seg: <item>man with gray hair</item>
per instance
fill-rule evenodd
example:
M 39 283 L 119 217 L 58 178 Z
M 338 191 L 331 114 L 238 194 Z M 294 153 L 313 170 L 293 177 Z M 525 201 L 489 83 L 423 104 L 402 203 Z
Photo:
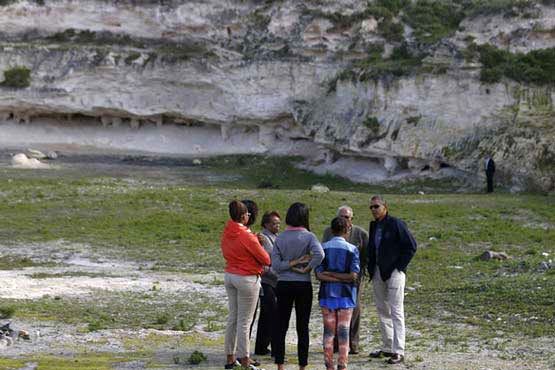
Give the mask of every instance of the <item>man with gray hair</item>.
M 337 216 L 346 219 L 350 228 L 346 239 L 348 243 L 355 245 L 359 249 L 360 263 L 360 273 L 356 283 L 357 291 L 357 299 L 356 306 L 353 311 L 350 323 L 349 354 L 358 354 L 359 350 L 359 332 L 361 312 L 360 297 L 362 289 L 363 276 L 364 276 L 366 270 L 368 237 L 368 233 L 362 228 L 352 223 L 353 219 L 353 209 L 345 204 L 337 209 Z M 331 227 L 327 227 L 324 232 L 322 240 L 322 243 L 329 241 L 334 237 Z M 334 352 L 338 352 L 338 347 L 337 336 L 334 341 Z
M 382 348 L 371 353 L 369 357 L 376 358 L 389 357 L 387 364 L 398 364 L 404 361 L 405 337 L 404 298 L 404 291 L 407 267 L 416 251 L 417 245 L 414 238 L 403 221 L 389 215 L 387 202 L 381 196 L 375 195 L 370 200 L 369 208 L 374 219 L 370 224 L 369 231 L 368 258 L 367 265 L 369 276 L 372 281 L 375 302 L 380 322 L 380 328 L 382 339 Z

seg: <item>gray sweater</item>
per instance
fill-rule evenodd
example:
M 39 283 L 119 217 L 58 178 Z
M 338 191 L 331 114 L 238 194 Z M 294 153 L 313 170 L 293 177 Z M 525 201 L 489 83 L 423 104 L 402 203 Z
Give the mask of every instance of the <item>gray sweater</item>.
M 311 273 L 302 274 L 292 271 L 289 265 L 289 261 L 302 257 L 303 255 L 310 254 L 312 258 L 308 264 L 312 269 L 320 265 L 324 257 L 324 252 L 320 243 L 317 238 L 313 233 L 306 230 L 286 230 L 280 233 L 276 239 L 274 247 L 271 254 L 272 268 L 279 276 L 277 281 L 302 281 L 311 282 Z
M 271 256 L 274 246 L 277 235 L 264 228 L 260 233 L 263 237 L 263 241 L 262 245 L 266 251 Z M 277 274 L 273 270 L 270 266 L 267 270 L 266 268 L 262 275 L 262 283 L 268 284 L 275 288 L 277 284 L 278 278 Z

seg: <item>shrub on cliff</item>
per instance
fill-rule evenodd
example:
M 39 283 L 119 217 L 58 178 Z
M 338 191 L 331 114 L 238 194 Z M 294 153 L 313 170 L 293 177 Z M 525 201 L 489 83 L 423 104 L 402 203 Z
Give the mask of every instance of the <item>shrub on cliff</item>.
M 432 44 L 451 34 L 458 28 L 459 24 L 464 17 L 464 14 L 459 6 L 450 1 L 441 2 L 443 1 L 420 0 L 414 3 L 410 6 L 406 8 L 403 20 L 414 29 L 414 34 L 417 40 L 425 44 Z
M 22 66 L 17 66 L 4 71 L 4 80 L 0 85 L 7 87 L 20 88 L 24 88 L 30 86 L 31 78 L 31 70 L 26 67 Z
M 482 82 L 490 83 L 499 82 L 503 76 L 519 82 L 541 84 L 539 85 L 555 83 L 555 48 L 541 49 L 533 50 L 526 54 L 522 53 L 512 53 L 508 51 L 499 49 L 492 45 L 486 44 L 478 47 L 480 55 L 479 59 L 483 66 L 481 72 L 480 78 Z

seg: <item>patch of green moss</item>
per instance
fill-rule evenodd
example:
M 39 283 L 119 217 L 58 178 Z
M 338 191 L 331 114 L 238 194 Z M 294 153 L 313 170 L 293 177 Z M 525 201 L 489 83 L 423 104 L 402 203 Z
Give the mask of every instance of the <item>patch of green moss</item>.
M 109 370 L 115 368 L 112 366 L 116 363 L 124 363 L 130 361 L 134 361 L 148 358 L 145 354 L 126 353 L 124 354 L 98 353 L 80 353 L 66 356 L 55 356 L 49 355 L 31 356 L 21 359 L 0 359 L 0 369 L 5 370 L 24 367 L 29 363 L 34 363 L 38 364 L 38 369 L 43 370 Z
M 99 32 L 86 29 L 80 30 L 70 28 L 63 31 L 55 33 L 47 37 L 46 36 L 46 41 L 60 43 L 88 44 L 101 45 L 117 45 L 130 46 L 140 48 L 144 48 L 145 44 L 142 40 L 136 39 L 126 34 L 117 34 L 106 31 Z
M 164 60 L 175 61 L 184 61 L 200 56 L 205 57 L 214 56 L 214 54 L 208 51 L 204 45 L 193 43 L 177 43 L 169 42 L 164 45 L 160 46 L 157 50 L 157 54 Z
M 391 13 L 396 14 L 409 5 L 410 5 L 411 1 L 409 0 L 376 0 L 375 4 L 378 6 L 381 6 L 389 10 Z
M 253 25 L 253 27 L 259 30 L 265 30 L 270 22 L 272 18 L 268 15 L 263 13 L 262 9 L 258 9 L 251 13 L 248 17 L 248 19 L 249 23 Z
M 380 1 L 375 5 L 370 5 L 365 12 L 365 16 L 372 15 L 378 22 L 378 30 L 379 34 L 389 41 L 396 42 L 400 42 L 404 40 L 403 34 L 404 32 L 404 27 L 402 23 L 394 21 L 394 17 L 398 11 L 394 6 L 388 6 L 388 3 L 384 1 Z
M 378 119 L 376 117 L 370 116 L 363 121 L 363 125 L 375 134 L 379 133 L 381 126 Z
M 420 68 L 422 64 L 422 60 L 421 56 L 416 56 L 411 53 L 406 44 L 404 44 L 399 47 L 395 48 L 389 58 L 382 58 L 383 46 L 374 47 L 370 50 L 366 59 L 357 61 L 350 67 L 345 69 L 337 74 L 333 79 L 328 82 L 328 93 L 336 90 L 337 81 L 344 81 L 361 82 L 374 80 L 374 81 L 386 78 L 397 78 L 411 74 Z
M 404 28 L 402 23 L 394 21 L 394 17 L 398 12 L 402 4 L 406 4 L 405 0 L 400 0 L 391 2 L 381 0 L 374 4 L 369 4 L 367 8 L 362 11 L 356 12 L 349 14 L 344 14 L 340 12 L 327 12 L 317 9 L 311 9 L 305 8 L 303 14 L 327 19 L 334 24 L 335 29 L 344 29 L 349 28 L 367 18 L 373 16 L 378 22 L 378 32 L 386 39 L 390 41 L 397 42 L 403 41 L 403 36 Z
M 491 83 L 499 82 L 504 77 L 520 82 L 542 85 L 555 83 L 555 48 L 541 49 L 533 50 L 526 54 L 522 53 L 512 53 L 506 50 L 501 50 L 490 44 L 485 44 L 478 47 L 480 56 L 479 59 L 482 64 L 481 74 L 480 78 L 482 82 Z
M 537 2 L 528 0 L 473 0 L 465 4 L 465 15 L 472 17 L 480 15 L 485 15 L 502 14 L 506 16 L 516 16 L 533 6 Z
M 188 362 L 191 364 L 196 365 L 201 363 L 202 362 L 207 360 L 207 357 L 201 352 L 197 350 L 195 350 L 189 357 Z
M 2 86 L 16 88 L 24 88 L 30 86 L 31 78 L 31 71 L 29 68 L 22 66 L 17 66 L 4 71 L 4 80 L 1 84 Z
M 131 52 L 124 60 L 125 64 L 130 65 L 141 56 L 141 53 L 137 52 Z
M 464 14 L 459 6 L 450 1 L 418 0 L 406 8 L 403 20 L 414 29 L 414 34 L 417 40 L 422 43 L 427 44 L 435 43 L 441 39 L 450 35 L 458 28 L 460 21 L 464 18 Z
M 462 54 L 466 62 L 471 62 L 475 60 L 479 57 L 480 53 L 479 52 L 479 46 L 474 42 L 474 38 L 467 38 L 469 43 L 467 47 L 466 48 L 462 50 Z
M 14 314 L 16 310 L 15 307 L 15 305 L 9 305 L 4 304 L 0 305 L 0 319 L 6 319 L 11 318 Z
M 406 122 L 415 126 L 418 124 L 422 117 L 423 116 L 419 115 L 417 116 L 413 116 L 407 117 Z
M 39 266 L 51 266 L 51 263 L 43 263 L 37 262 L 27 257 L 12 256 L 6 255 L 2 255 L 4 256 L 0 256 L 0 270 L 7 270 L 20 269 L 28 267 Z

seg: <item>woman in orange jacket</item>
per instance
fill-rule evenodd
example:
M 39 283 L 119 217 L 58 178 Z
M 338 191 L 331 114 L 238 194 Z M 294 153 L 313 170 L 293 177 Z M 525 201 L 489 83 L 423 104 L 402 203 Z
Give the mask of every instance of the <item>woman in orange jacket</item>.
M 264 266 L 270 265 L 270 257 L 261 245 L 257 237 L 245 226 L 250 216 L 246 207 L 242 202 L 236 200 L 229 203 L 229 213 L 231 218 L 226 224 L 221 241 L 221 249 L 226 262 L 224 283 L 228 297 L 229 316 L 227 322 L 225 340 L 225 349 L 227 357 L 226 369 L 233 369 L 237 364 L 238 358 L 243 368 L 256 370 L 255 366 L 250 364 L 249 355 L 250 349 L 249 326 L 255 310 L 260 288 L 260 276 Z

